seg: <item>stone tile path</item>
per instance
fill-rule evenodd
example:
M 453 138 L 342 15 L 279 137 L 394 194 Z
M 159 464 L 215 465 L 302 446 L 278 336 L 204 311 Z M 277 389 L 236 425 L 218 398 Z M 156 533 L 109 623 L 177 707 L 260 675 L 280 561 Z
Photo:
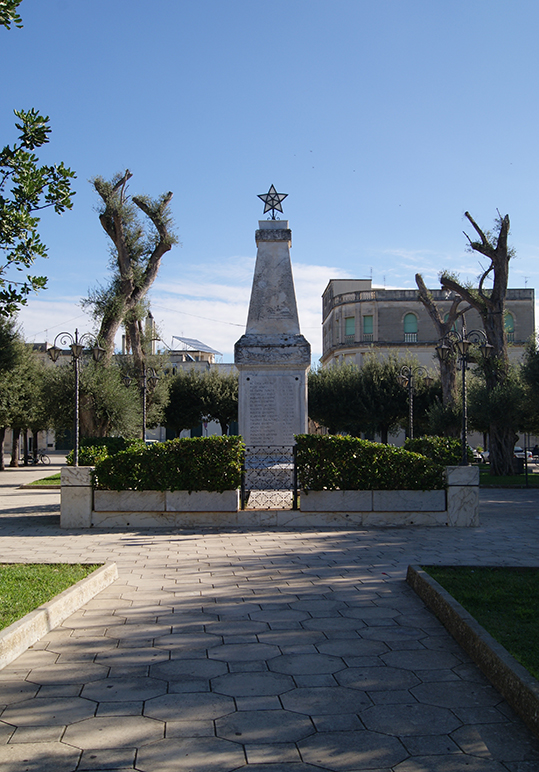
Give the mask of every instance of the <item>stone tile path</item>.
M 227 772 L 242 769 L 262 772 L 538 772 L 539 744 L 403 580 L 409 563 L 537 564 L 539 542 L 539 493 L 496 491 L 482 496 L 482 525 L 476 529 L 411 528 L 359 531 L 149 532 L 62 531 L 58 526 L 58 494 L 15 491 L 7 483 L 18 474 L 10 471 L 0 480 L 0 561 L 117 561 L 121 578 L 0 673 L 0 768 L 5 772 L 127 772 Z

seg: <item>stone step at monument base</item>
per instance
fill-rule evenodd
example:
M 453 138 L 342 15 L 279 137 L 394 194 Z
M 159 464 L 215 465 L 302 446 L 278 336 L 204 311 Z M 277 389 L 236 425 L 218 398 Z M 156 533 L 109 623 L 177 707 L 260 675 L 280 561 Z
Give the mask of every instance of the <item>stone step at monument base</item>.
M 293 492 L 290 490 L 284 490 L 269 489 L 265 490 L 254 490 L 248 491 L 248 499 L 245 506 L 245 510 L 267 510 L 271 509 L 282 510 L 292 509 L 293 503 Z

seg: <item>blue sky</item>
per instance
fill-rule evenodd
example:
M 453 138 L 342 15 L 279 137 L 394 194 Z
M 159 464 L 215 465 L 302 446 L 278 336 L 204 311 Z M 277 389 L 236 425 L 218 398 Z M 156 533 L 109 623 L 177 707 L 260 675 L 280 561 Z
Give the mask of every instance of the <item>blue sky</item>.
M 531 0 L 452 0 L 333 0 L 226 0 L 22 0 L 23 30 L 0 28 L 0 59 L 4 75 L 0 105 L 0 140 L 4 145 L 15 140 L 13 109 L 34 107 L 50 116 L 53 132 L 40 157 L 47 162 L 63 161 L 77 172 L 75 207 L 65 215 L 43 214 L 41 231 L 50 255 L 35 268 L 49 277 L 48 289 L 33 298 L 19 316 L 28 340 L 51 340 L 61 329 L 87 331 L 92 325 L 79 303 L 91 287 L 108 280 L 109 245 L 96 216 L 97 197 L 88 179 L 131 169 L 131 193 L 154 195 L 173 190 L 172 207 L 181 244 L 166 255 L 150 299 L 165 344 L 175 335 L 198 338 L 233 360 L 233 344 L 244 331 L 256 250 L 253 237 L 264 207 L 257 197 L 273 184 L 288 196 L 282 207 L 293 231 L 292 256 L 302 331 L 318 356 L 321 350 L 321 293 L 331 277 L 371 278 L 378 287 L 414 287 L 417 270 L 435 288 L 439 271 L 446 267 L 473 281 L 481 270 L 477 257 L 466 251 L 467 209 L 486 230 L 492 227 L 497 209 L 510 215 L 516 256 L 510 272 L 510 287 L 537 287 L 539 276 L 539 99 L 539 5 Z

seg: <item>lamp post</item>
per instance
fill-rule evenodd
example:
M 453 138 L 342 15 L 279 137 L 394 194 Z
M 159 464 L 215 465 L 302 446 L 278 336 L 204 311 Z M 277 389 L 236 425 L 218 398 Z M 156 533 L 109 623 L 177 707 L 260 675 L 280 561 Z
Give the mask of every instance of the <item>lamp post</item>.
M 105 349 L 99 346 L 91 334 L 87 333 L 79 337 L 77 328 L 74 335 L 68 332 L 62 332 L 57 335 L 52 346 L 47 349 L 47 353 L 52 361 L 56 362 L 62 352 L 61 348 L 56 345 L 58 340 L 62 346 L 70 345 L 75 376 L 75 404 L 74 427 L 74 466 L 78 466 L 79 452 L 80 412 L 80 369 L 79 362 L 84 352 L 85 348 L 91 350 L 94 361 L 98 362 L 102 359 L 105 353 Z M 92 341 L 93 345 L 89 345 Z
M 147 395 L 148 385 L 153 389 L 157 385 L 159 378 L 155 369 L 151 367 L 147 368 L 145 363 L 143 363 L 139 383 L 142 400 L 142 439 L 146 442 L 146 427 L 147 405 Z M 123 378 L 125 386 L 129 387 L 133 379 L 129 375 L 125 375 Z
M 490 357 L 493 347 L 488 341 L 486 334 L 483 330 L 471 330 L 468 334 L 463 323 L 461 334 L 455 330 L 450 330 L 435 348 L 440 361 L 447 361 L 451 354 L 456 351 L 459 357 L 458 362 L 462 371 L 462 419 L 461 438 L 462 452 L 460 465 L 468 466 L 467 435 L 468 431 L 467 420 L 467 407 L 466 374 L 469 357 L 470 346 L 474 344 L 479 346 L 482 358 L 486 359 Z
M 415 367 L 406 365 L 404 364 L 398 377 L 399 383 L 404 387 L 408 389 L 409 409 L 409 423 L 408 436 L 413 440 L 413 402 L 415 379 L 417 377 L 422 378 L 424 382 L 428 385 L 434 380 L 428 375 L 428 370 L 423 366 L 419 365 Z

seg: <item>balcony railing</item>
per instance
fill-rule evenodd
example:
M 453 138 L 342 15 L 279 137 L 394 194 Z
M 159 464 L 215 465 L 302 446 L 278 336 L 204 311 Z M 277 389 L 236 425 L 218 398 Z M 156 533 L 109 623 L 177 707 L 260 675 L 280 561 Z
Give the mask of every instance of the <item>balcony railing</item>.
M 404 333 L 404 342 L 407 343 L 413 343 L 417 342 L 418 338 L 418 333 L 416 332 L 412 332 L 414 333 Z

